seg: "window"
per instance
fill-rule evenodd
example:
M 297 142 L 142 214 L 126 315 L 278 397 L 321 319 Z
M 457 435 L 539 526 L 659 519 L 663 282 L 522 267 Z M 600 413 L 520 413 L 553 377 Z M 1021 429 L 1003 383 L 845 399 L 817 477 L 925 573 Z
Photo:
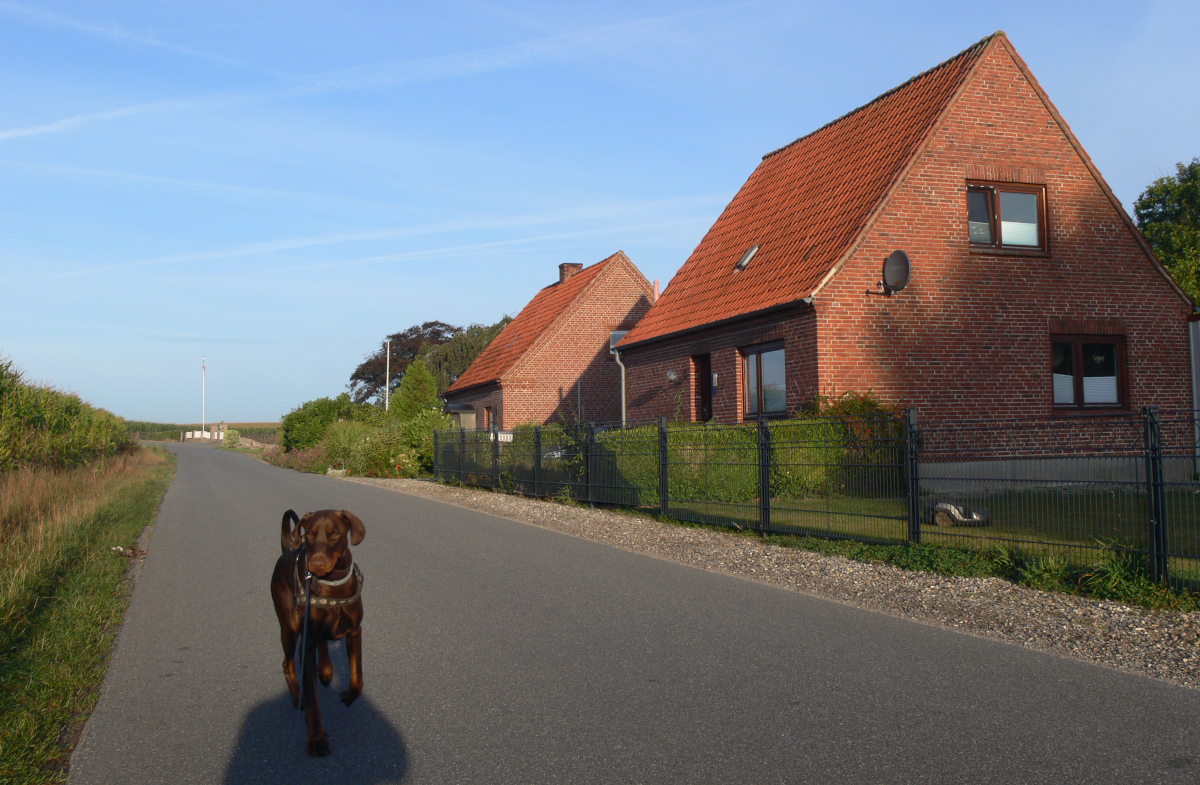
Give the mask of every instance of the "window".
M 1125 408 L 1124 339 L 1116 336 L 1053 336 L 1052 341 L 1052 382 L 1054 407 L 1061 409 L 1104 408 Z
M 970 183 L 967 190 L 968 224 L 969 239 L 972 247 L 1011 250 L 1046 250 L 1045 215 L 1045 189 L 1041 186 Z
M 786 413 L 786 380 L 783 345 L 773 344 L 743 350 L 743 388 L 744 418 L 753 419 L 765 416 L 782 415 Z

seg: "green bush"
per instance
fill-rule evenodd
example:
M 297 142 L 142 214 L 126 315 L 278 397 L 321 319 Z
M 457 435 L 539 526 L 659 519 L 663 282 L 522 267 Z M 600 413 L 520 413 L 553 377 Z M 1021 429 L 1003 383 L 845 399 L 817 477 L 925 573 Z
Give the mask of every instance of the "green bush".
M 348 419 L 330 423 L 320 444 L 322 459 L 332 466 L 346 469 L 351 475 L 382 477 L 413 477 L 430 471 L 433 463 L 433 433 L 435 429 L 449 427 L 451 419 L 440 412 L 425 410 L 409 421 L 400 421 L 394 418 L 371 418 L 373 422 Z
M 227 429 L 221 446 L 226 449 L 236 449 L 240 447 L 240 432 L 235 429 Z
M 324 449 L 324 455 L 330 465 L 345 469 L 353 469 L 350 465 L 355 456 L 358 444 L 380 429 L 379 428 L 351 420 L 338 420 L 329 424 L 321 443 Z
M 111 455 L 131 445 L 127 436 L 124 421 L 107 411 L 87 405 L 75 395 L 61 392 L 50 387 L 28 384 L 10 360 L 0 360 L 0 472 L 26 465 L 37 465 L 55 468 L 69 468 Z
M 344 393 L 334 399 L 326 397 L 306 402 L 284 416 L 281 425 L 283 450 L 303 450 L 313 447 L 321 441 L 329 424 L 339 419 L 351 419 L 356 408 L 348 394 Z

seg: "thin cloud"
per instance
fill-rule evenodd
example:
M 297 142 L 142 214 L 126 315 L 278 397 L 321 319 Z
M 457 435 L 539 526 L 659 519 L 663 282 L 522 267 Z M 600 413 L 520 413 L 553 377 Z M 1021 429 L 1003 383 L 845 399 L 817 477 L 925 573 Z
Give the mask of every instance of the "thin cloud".
M 0 14 L 19 19 L 36 26 L 68 30 L 121 43 L 166 50 L 183 55 L 200 58 L 216 63 L 248 70 L 245 65 L 233 59 L 205 52 L 150 36 L 136 34 L 126 30 L 116 23 L 94 24 L 79 21 L 63 15 L 40 9 L 33 9 L 19 4 L 8 2 L 0 2 Z
M 67 278 L 137 268 L 174 265 L 263 255 L 294 250 L 359 242 L 397 239 L 407 237 L 545 226 L 580 221 L 598 221 L 671 209 L 693 209 L 723 204 L 727 196 L 708 195 L 574 207 L 566 209 L 486 219 L 464 218 L 413 226 L 383 228 L 374 230 L 283 238 L 244 244 L 225 249 L 184 253 L 60 272 L 39 278 Z
M 28 168 L 52 172 L 166 185 L 198 190 L 283 198 L 296 200 L 325 202 L 336 201 L 387 208 L 399 209 L 401 205 L 340 195 L 227 184 L 167 177 L 130 172 L 5 159 L 0 159 L 0 166 Z
M 505 46 L 408 61 L 394 61 L 287 78 L 258 90 L 227 92 L 136 104 L 109 110 L 79 115 L 40 125 L 0 130 L 0 141 L 66 131 L 99 122 L 159 112 L 223 108 L 289 98 L 394 87 L 469 76 L 520 67 L 531 63 L 561 61 L 578 58 L 583 51 L 610 52 L 614 37 L 643 38 L 649 29 L 680 18 L 719 9 L 707 8 L 674 15 L 642 19 L 552 35 Z

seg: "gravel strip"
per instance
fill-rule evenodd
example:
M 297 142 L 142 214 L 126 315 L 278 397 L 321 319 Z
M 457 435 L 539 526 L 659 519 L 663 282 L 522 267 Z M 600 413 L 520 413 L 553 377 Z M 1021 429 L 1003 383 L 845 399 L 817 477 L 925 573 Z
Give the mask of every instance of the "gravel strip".
M 948 577 L 767 544 L 758 539 L 669 524 L 644 517 L 474 489 L 451 487 L 424 480 L 347 478 L 351 481 L 414 495 L 553 530 L 633 552 L 748 579 L 904 618 L 1144 675 L 1192 688 L 1200 688 L 1200 614 L 1156 611 L 1116 603 L 1025 588 L 999 578 Z

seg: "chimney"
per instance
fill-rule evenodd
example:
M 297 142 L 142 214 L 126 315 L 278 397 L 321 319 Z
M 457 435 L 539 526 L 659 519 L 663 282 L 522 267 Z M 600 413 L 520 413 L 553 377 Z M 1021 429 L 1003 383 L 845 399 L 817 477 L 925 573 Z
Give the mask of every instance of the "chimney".
M 657 301 L 660 295 L 660 283 L 659 279 L 655 279 L 653 283 L 653 296 L 652 303 Z
M 583 267 L 582 263 L 563 263 L 559 265 L 560 280 L 559 284 L 564 282 L 573 275 L 582 271 Z

